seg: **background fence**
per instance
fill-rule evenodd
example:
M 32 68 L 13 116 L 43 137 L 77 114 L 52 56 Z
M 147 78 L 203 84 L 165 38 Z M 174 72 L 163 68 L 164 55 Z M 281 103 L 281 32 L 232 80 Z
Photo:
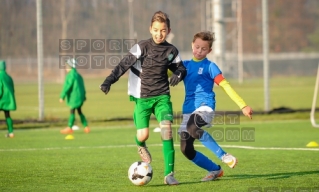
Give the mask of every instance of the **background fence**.
M 243 85 L 252 79 L 263 79 L 263 63 L 262 12 L 262 0 L 202 0 L 198 1 L 188 0 L 161 0 L 157 1 L 143 0 L 42 0 L 43 38 L 43 49 L 44 53 L 43 68 L 43 81 L 61 83 L 65 75 L 62 61 L 65 57 L 81 55 L 79 71 L 85 79 L 98 77 L 103 79 L 127 52 L 111 53 L 106 50 L 97 54 L 90 50 L 83 53 L 73 51 L 66 53 L 61 50 L 61 40 L 84 41 L 89 42 L 100 39 L 106 42 L 110 40 L 123 40 L 127 39 L 137 41 L 150 38 L 149 28 L 152 15 L 159 10 L 166 12 L 170 16 L 172 32 L 167 39 L 179 49 L 182 59 L 192 59 L 191 46 L 193 35 L 197 32 L 203 30 L 214 31 L 215 11 L 216 1 L 220 2 L 224 17 L 220 21 L 224 26 L 223 38 L 225 39 L 225 61 L 217 64 L 221 67 L 226 78 L 239 81 L 239 53 L 241 48 L 243 55 Z M 305 85 L 298 85 L 293 82 L 298 76 L 313 77 L 313 85 L 307 82 L 307 94 L 305 106 L 311 106 L 311 96 L 319 60 L 319 0 L 268 0 L 269 46 L 269 78 L 279 77 L 285 81 L 291 81 L 289 85 L 294 95 L 303 94 Z M 18 84 L 28 82 L 37 83 L 38 79 L 36 0 L 0 0 L 0 58 L 7 61 L 7 70 Z M 291 101 L 283 99 L 276 101 L 271 108 L 283 105 L 288 106 Z M 96 57 L 104 57 L 102 64 L 97 62 Z M 215 55 L 214 48 L 208 59 L 213 59 Z M 37 109 L 38 103 L 33 103 L 31 109 Z M 302 109 L 302 105 L 291 105 Z M 261 105 L 262 101 L 259 100 L 255 102 Z M 216 39 L 216 43 L 220 42 L 220 37 Z M 74 44 L 74 49 L 79 44 Z M 262 84 L 257 88 L 262 89 Z
M 42 0 L 44 67 L 45 80 L 59 80 L 63 74 L 59 70 L 59 57 L 64 54 L 60 49 L 60 41 L 64 39 L 79 40 L 92 40 L 97 39 L 110 40 L 133 39 L 137 41 L 150 38 L 148 29 L 152 15 L 155 11 L 162 10 L 170 15 L 172 32 L 168 38 L 180 51 L 183 59 L 191 59 L 191 43 L 193 34 L 201 30 L 209 30 L 214 31 L 215 13 L 216 2 L 219 2 L 223 13 L 221 21 L 224 25 L 225 29 L 223 36 L 225 40 L 225 63 L 220 63 L 224 73 L 228 78 L 238 78 L 238 51 L 241 46 L 243 53 L 244 78 L 262 77 L 262 58 L 263 45 L 262 36 L 262 0 L 202 0 L 198 1 L 186 0 L 163 0 L 157 1 L 141 0 Z M 270 63 L 270 76 L 313 75 L 319 60 L 319 0 L 268 0 L 269 39 Z M 8 70 L 16 79 L 31 80 L 36 79 L 37 69 L 37 35 L 36 0 L 0 0 L 0 59 L 7 60 Z M 106 75 L 109 70 L 104 71 L 100 69 L 110 69 L 118 59 L 106 58 L 105 67 L 92 67 L 90 63 L 85 63 L 86 69 L 80 71 L 85 75 Z M 88 52 L 86 56 L 93 57 L 92 52 Z M 209 57 L 214 57 L 214 48 Z M 105 52 L 103 56 L 113 55 Z M 216 43 L 221 41 L 218 36 Z M 241 39 L 238 32 L 242 32 Z M 76 55 L 75 51 L 70 55 Z

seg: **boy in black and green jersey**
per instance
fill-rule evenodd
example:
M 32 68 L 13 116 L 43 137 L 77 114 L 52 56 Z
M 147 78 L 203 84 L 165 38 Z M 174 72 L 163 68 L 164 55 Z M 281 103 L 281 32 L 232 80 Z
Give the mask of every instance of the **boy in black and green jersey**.
M 152 38 L 140 41 L 131 48 L 129 52 L 113 70 L 111 74 L 107 77 L 100 87 L 105 94 L 109 92 L 111 85 L 117 81 L 125 72 L 129 70 L 128 94 L 130 95 L 130 99 L 135 102 L 134 115 L 134 122 L 137 129 L 135 140 L 138 147 L 138 151 L 143 161 L 149 163 L 152 161 L 151 156 L 147 148 L 145 143 L 149 136 L 149 122 L 151 114 L 153 113 L 160 125 L 164 159 L 164 183 L 170 185 L 177 185 L 178 181 L 174 177 L 173 170 L 174 172 L 175 152 L 173 143 L 171 123 L 173 122 L 173 113 L 172 104 L 170 100 L 170 90 L 169 85 L 174 86 L 178 84 L 186 76 L 186 70 L 180 58 L 179 53 L 176 47 L 166 41 L 166 37 L 170 32 L 170 21 L 166 13 L 159 11 L 153 15 L 150 28 L 149 28 Z M 169 82 L 167 73 L 169 69 L 173 74 Z

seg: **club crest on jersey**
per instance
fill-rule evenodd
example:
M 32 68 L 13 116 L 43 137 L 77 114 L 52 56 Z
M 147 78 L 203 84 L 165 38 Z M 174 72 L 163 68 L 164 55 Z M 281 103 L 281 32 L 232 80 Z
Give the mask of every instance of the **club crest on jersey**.
M 198 74 L 202 74 L 203 72 L 203 68 L 199 68 L 198 70 Z
M 168 61 L 172 61 L 174 55 L 171 53 L 168 55 Z

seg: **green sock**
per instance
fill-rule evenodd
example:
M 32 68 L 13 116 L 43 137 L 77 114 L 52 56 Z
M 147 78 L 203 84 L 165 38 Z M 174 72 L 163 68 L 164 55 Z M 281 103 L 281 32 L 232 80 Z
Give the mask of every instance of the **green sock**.
M 165 165 L 164 176 L 165 176 L 169 174 L 174 171 L 175 153 L 173 139 L 169 140 L 162 140 L 163 146 L 164 163 Z
M 137 139 L 137 136 L 135 136 L 135 141 L 138 146 L 145 146 L 145 142 L 142 142 Z
M 73 124 L 74 126 L 75 118 L 75 114 L 70 114 L 68 121 L 68 127 L 72 128 Z
M 11 118 L 12 117 L 8 117 L 7 119 L 6 117 L 6 122 L 8 130 L 8 133 L 13 133 L 13 122 Z
M 88 125 L 86 118 L 84 115 L 85 114 L 80 114 L 80 116 L 81 122 L 84 127 L 87 127 Z

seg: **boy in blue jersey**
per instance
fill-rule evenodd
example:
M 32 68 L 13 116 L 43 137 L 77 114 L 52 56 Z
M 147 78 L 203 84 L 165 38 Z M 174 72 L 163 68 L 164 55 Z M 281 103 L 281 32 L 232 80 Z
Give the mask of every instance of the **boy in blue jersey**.
M 183 63 L 187 70 L 187 74 L 184 79 L 185 91 L 186 93 L 183 105 L 183 119 L 179 130 L 181 143 L 180 148 L 185 157 L 198 166 L 208 171 L 208 174 L 200 181 L 211 181 L 223 176 L 223 171 L 221 167 L 208 158 L 208 157 L 194 149 L 194 140 L 197 139 L 206 147 L 212 151 L 221 161 L 227 164 L 230 168 L 234 168 L 237 163 L 237 159 L 230 154 L 225 152 L 216 142 L 210 134 L 201 128 L 205 126 L 209 126 L 213 119 L 215 107 L 215 94 L 213 90 L 214 84 L 215 83 L 221 87 L 240 108 L 245 116 L 252 118 L 252 108 L 246 104 L 243 100 L 232 88 L 223 76 L 221 71 L 215 63 L 208 60 L 206 57 L 212 50 L 212 45 L 215 39 L 214 37 L 214 33 L 208 32 L 200 32 L 195 34 L 192 43 L 193 56 L 192 60 L 184 60 Z

